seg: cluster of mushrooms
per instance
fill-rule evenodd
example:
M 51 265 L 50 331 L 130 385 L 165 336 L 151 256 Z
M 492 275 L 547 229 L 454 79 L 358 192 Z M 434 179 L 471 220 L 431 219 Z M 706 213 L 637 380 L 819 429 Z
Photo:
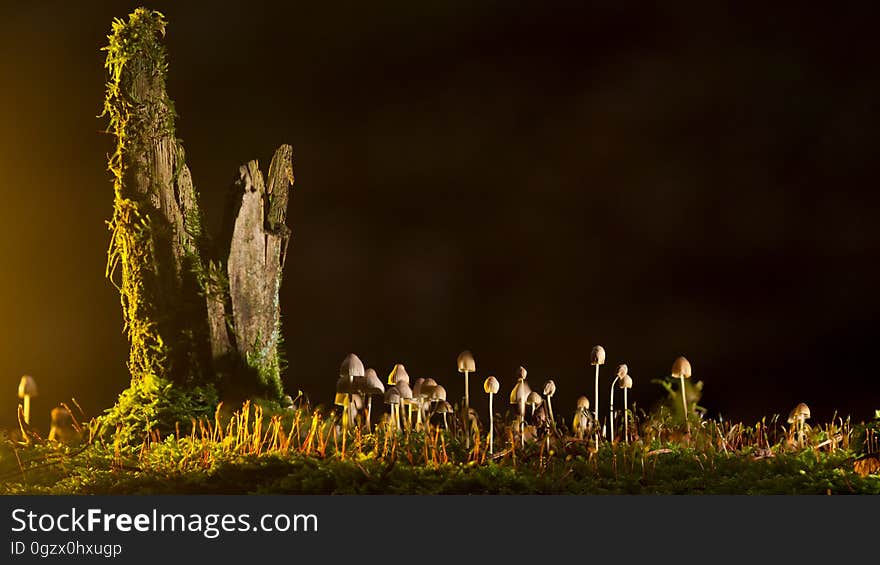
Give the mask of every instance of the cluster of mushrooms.
M 372 398 L 380 395 L 389 409 L 383 416 L 385 426 L 392 431 L 422 430 L 430 427 L 435 416 L 442 417 L 442 428 L 449 430 L 447 416 L 453 412 L 453 407 L 447 399 L 447 390 L 433 378 L 418 378 L 412 381 L 403 364 L 395 364 L 384 383 L 373 368 L 365 368 L 358 355 L 350 354 L 341 363 L 336 388 L 335 405 L 342 407 L 343 436 L 360 416 L 367 431 L 371 430 Z M 527 370 L 521 366 L 516 372 L 516 381 L 510 393 L 509 402 L 516 408 L 515 427 L 523 445 L 527 436 L 526 423 L 527 417 L 536 428 L 548 430 L 556 425 L 551 398 L 556 394 L 556 383 L 551 379 L 547 380 L 540 392 L 531 388 L 527 381 Z M 600 366 L 605 365 L 606 355 L 603 346 L 595 346 L 591 352 L 591 363 L 595 368 L 595 394 L 593 402 L 593 413 L 589 413 L 590 401 L 585 395 L 578 398 L 572 427 L 575 437 L 583 440 L 591 429 L 597 443 L 599 440 L 599 396 Z M 457 357 L 458 372 L 464 374 L 464 390 L 461 421 L 466 422 L 465 445 L 470 449 L 471 435 L 479 433 L 475 411 L 470 407 L 469 376 L 476 372 L 475 358 L 470 351 L 464 351 Z M 624 397 L 623 416 L 623 441 L 629 442 L 628 390 L 634 385 L 627 364 L 619 364 L 611 384 L 610 413 L 611 440 L 615 440 L 614 415 L 614 388 L 622 388 Z M 489 399 L 489 412 L 488 447 L 490 454 L 494 449 L 494 396 L 500 392 L 500 383 L 496 377 L 490 376 L 484 380 L 483 388 Z M 673 365 L 672 375 L 682 379 L 691 377 L 690 363 L 683 357 L 679 357 Z
M 395 364 L 384 383 L 373 368 L 365 368 L 358 355 L 350 354 L 342 361 L 336 387 L 335 405 L 342 407 L 343 437 L 360 415 L 367 432 L 371 430 L 372 401 L 374 396 L 380 396 L 389 409 L 382 415 L 383 423 L 391 432 L 430 429 L 432 420 L 440 420 L 444 430 L 450 429 L 447 417 L 455 411 L 447 398 L 447 389 L 433 378 L 418 378 L 412 381 L 403 364 Z M 600 367 L 606 364 L 606 351 L 600 344 L 591 349 L 590 363 L 594 368 L 594 396 L 592 401 L 585 395 L 577 399 L 571 430 L 575 438 L 582 440 L 592 435 L 597 446 L 601 436 L 617 442 L 618 436 L 614 423 L 615 411 L 615 388 L 623 391 L 623 442 L 630 443 L 628 392 L 634 384 L 626 363 L 618 364 L 610 388 L 609 417 L 609 434 L 599 422 Z M 556 385 L 553 379 L 546 380 L 540 392 L 531 388 L 527 381 L 527 370 L 520 365 L 515 376 L 515 383 L 509 395 L 509 404 L 516 408 L 513 424 L 522 445 L 534 430 L 549 431 L 556 428 L 552 399 L 556 392 Z M 475 358 L 470 351 L 464 351 L 457 357 L 458 372 L 464 374 L 464 393 L 460 422 L 467 422 L 464 436 L 467 448 L 471 446 L 472 436 L 479 434 L 476 413 L 470 406 L 469 376 L 476 372 Z M 488 396 L 489 420 L 487 443 L 490 455 L 494 451 L 495 421 L 494 396 L 500 392 L 500 384 L 496 376 L 488 376 L 483 383 L 483 390 Z M 691 363 L 680 355 L 673 362 L 669 376 L 681 381 L 680 388 L 684 415 L 689 413 L 685 380 L 692 377 Z M 793 410 L 788 420 L 797 434 L 797 443 L 802 446 L 804 442 L 804 421 L 810 417 L 809 409 L 803 402 Z M 690 431 L 689 419 L 684 417 L 685 425 Z M 527 418 L 531 425 L 527 431 Z

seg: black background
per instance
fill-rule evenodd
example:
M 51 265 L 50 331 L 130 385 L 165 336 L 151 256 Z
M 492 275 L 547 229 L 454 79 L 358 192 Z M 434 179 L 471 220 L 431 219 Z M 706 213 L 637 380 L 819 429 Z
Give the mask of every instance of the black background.
M 478 371 L 471 381 L 472 403 L 482 403 L 481 380 L 494 373 L 509 392 L 516 366 L 525 365 L 534 388 L 552 376 L 558 383 L 557 410 L 569 415 L 579 394 L 593 395 L 588 350 L 599 342 L 609 353 L 602 386 L 603 406 L 615 363 L 627 362 L 635 382 L 630 398 L 646 408 L 661 392 L 649 379 L 665 376 L 677 354 L 689 357 L 711 414 L 749 421 L 807 402 L 816 419 L 828 421 L 835 410 L 864 420 L 880 407 L 880 381 L 871 365 L 877 314 L 876 146 L 878 82 L 874 15 L 849 6 L 762 5 L 760 9 L 689 2 L 660 7 L 593 6 L 539 2 L 209 3 L 155 1 L 146 5 L 168 16 L 169 89 L 179 114 L 178 133 L 213 228 L 220 222 L 222 198 L 240 163 L 257 157 L 265 167 L 278 144 L 293 144 L 296 181 L 288 220 L 293 232 L 282 295 L 288 390 L 304 390 L 316 403 L 330 400 L 339 362 L 353 351 L 383 376 L 399 361 L 415 376 L 433 376 L 457 398 L 463 385 L 454 360 L 463 348 L 474 350 Z M 117 292 L 103 276 L 113 191 L 105 160 L 113 142 L 99 118 L 104 89 L 103 47 L 113 17 L 126 17 L 138 2 L 6 2 L 0 32 L 0 167 L 2 171 L 0 374 L 7 384 L 0 424 L 12 425 L 17 378 L 32 373 L 42 389 L 33 406 L 39 426 L 53 404 L 75 396 L 91 416 L 108 407 L 128 382 Z

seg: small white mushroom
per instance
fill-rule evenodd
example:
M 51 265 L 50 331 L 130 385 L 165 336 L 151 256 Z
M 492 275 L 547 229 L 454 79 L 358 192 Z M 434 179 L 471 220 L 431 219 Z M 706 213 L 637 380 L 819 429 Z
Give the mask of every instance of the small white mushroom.
M 398 386 L 390 386 L 386 391 L 384 395 L 384 402 L 390 406 L 390 421 L 392 426 L 395 430 L 400 429 L 399 404 L 401 400 L 401 395 L 397 387 Z
M 599 409 L 599 367 L 605 363 L 606 355 L 604 348 L 600 345 L 595 345 L 591 351 L 591 365 L 595 366 L 595 397 L 594 416 L 596 423 L 596 442 L 598 447 L 599 436 L 598 435 Z
M 583 439 L 589 424 L 589 399 L 585 396 L 580 396 L 577 401 L 575 414 L 572 426 L 576 436 L 579 439 Z
M 18 389 L 18 397 L 23 400 L 23 405 L 24 419 L 26 424 L 30 424 L 30 401 L 32 397 L 38 396 L 37 386 L 34 378 L 29 375 L 25 375 L 21 377 Z
M 457 360 L 458 372 L 463 373 L 465 378 L 464 391 L 465 395 L 464 400 L 463 414 L 467 415 L 469 410 L 469 389 L 468 378 L 469 374 L 475 372 L 475 360 L 472 354 L 468 349 L 459 354 Z M 470 449 L 470 435 L 469 430 L 467 430 L 466 437 L 466 447 Z
M 628 443 L 628 402 L 627 395 L 628 389 L 632 388 L 633 381 L 630 375 L 626 374 L 621 380 L 619 386 L 623 389 L 624 399 L 624 412 L 625 424 L 624 428 L 625 436 L 625 442 Z
M 554 380 L 550 379 L 545 383 L 543 392 L 547 399 L 547 406 L 551 425 L 555 425 L 555 421 L 552 408 L 552 403 L 551 399 L 555 394 L 556 390 L 556 386 Z
M 626 364 L 619 364 L 617 370 L 617 374 L 611 385 L 610 394 L 610 419 L 611 441 L 614 442 L 615 429 L 614 426 L 614 388 L 616 383 L 627 375 L 628 368 Z
M 811 417 L 810 408 L 804 403 L 799 403 L 790 413 L 787 421 L 791 424 L 794 424 L 797 430 L 798 436 L 798 447 L 803 447 L 804 443 L 804 434 L 805 420 Z
M 448 431 L 447 414 L 452 413 L 452 407 L 450 403 L 444 400 L 438 402 L 435 411 L 437 413 L 442 414 L 444 426 L 444 430 Z
M 391 385 L 395 385 L 399 382 L 404 382 L 409 383 L 410 379 L 408 374 L 403 364 L 396 364 L 393 368 L 391 372 L 388 377 L 387 384 Z
M 500 386 L 498 380 L 493 376 L 489 376 L 484 382 L 484 390 L 489 396 L 489 418 L 490 422 L 489 439 L 489 453 L 492 454 L 493 450 L 494 415 L 493 408 L 493 396 L 498 393 Z
M 680 379 L 683 410 L 683 414 L 688 432 L 690 431 L 688 416 L 688 409 L 686 396 L 685 379 L 692 377 L 692 370 L 690 362 L 684 356 L 679 356 L 673 363 L 671 371 L 671 376 Z
M 340 400 L 338 395 L 342 393 L 343 417 L 343 428 L 342 455 L 344 458 L 345 452 L 346 438 L 351 416 L 350 406 L 349 408 L 351 394 L 355 391 L 355 379 L 364 377 L 365 373 L 364 365 L 357 355 L 352 353 L 345 357 L 340 366 L 339 375 L 339 380 L 337 381 L 337 402 Z
M 517 382 L 510 394 L 510 404 L 518 405 L 521 443 L 524 446 L 525 411 L 526 401 L 531 390 L 529 386 L 525 381 L 527 373 L 526 369 L 521 365 L 517 371 Z
M 526 405 L 531 408 L 531 415 L 534 417 L 535 409 L 542 404 L 543 400 L 540 394 L 535 391 L 531 391 L 526 399 Z
M 383 395 L 385 390 L 382 382 L 379 378 L 376 371 L 371 368 L 367 368 L 363 380 L 363 385 L 360 392 L 367 396 L 367 404 L 366 417 L 367 431 L 369 432 L 371 427 L 372 397 L 378 395 Z

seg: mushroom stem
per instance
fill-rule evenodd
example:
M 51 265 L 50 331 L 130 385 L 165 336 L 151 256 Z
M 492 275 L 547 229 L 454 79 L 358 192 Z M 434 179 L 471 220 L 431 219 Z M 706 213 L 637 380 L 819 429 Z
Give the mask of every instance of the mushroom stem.
M 350 395 L 345 393 L 343 404 L 343 415 L 342 422 L 343 426 L 342 449 L 342 457 L 344 460 L 345 454 L 346 440 L 347 434 L 347 430 L 349 423 L 349 413 Z
M 610 439 L 613 444 L 614 442 L 614 387 L 619 378 L 619 376 L 614 379 L 612 383 L 610 393 Z
M 469 373 L 466 369 L 464 372 L 465 382 L 464 393 L 465 391 L 464 404 L 464 409 L 465 421 L 468 422 L 469 418 L 469 383 L 468 381 Z M 470 427 L 468 424 L 466 427 L 466 448 L 470 450 Z
M 370 433 L 371 429 L 370 418 L 371 420 L 371 407 L 372 395 L 371 395 L 369 396 L 368 396 L 366 416 L 367 432 L 368 433 Z
M 551 424 L 555 427 L 555 419 L 553 414 L 552 407 L 551 396 L 547 396 L 548 410 Z
M 627 393 L 628 389 L 624 387 L 624 412 L 625 424 L 624 429 L 625 441 L 628 445 L 628 422 Z
M 444 428 L 448 433 L 448 426 L 446 412 L 443 412 L 443 418 Z
M 525 397 L 523 397 L 519 400 L 520 416 L 520 427 L 521 443 L 521 447 L 524 448 L 524 442 L 525 420 L 524 422 L 525 414 Z
M 493 396 L 494 396 L 491 392 L 489 395 L 489 418 L 490 422 L 489 439 L 489 454 L 491 455 L 493 452 L 493 430 L 494 426 L 493 417 Z
M 686 397 L 685 382 L 684 375 L 680 376 L 681 385 L 681 389 L 683 408 L 683 413 L 686 425 L 686 429 L 689 434 L 690 429 L 689 424 L 687 402 Z
M 26 424 L 29 424 L 30 408 L 30 395 L 26 394 L 23 397 L 23 406 L 24 420 Z
M 595 435 L 596 445 L 598 449 L 599 435 L 599 368 L 599 364 L 596 364 L 595 367 L 595 395 L 594 393 L 596 403 L 594 409 L 595 424 L 596 430 Z

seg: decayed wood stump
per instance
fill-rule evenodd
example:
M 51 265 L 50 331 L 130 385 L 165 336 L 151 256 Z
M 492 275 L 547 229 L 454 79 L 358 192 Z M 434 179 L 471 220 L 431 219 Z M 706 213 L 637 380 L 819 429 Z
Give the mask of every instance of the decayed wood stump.
M 126 21 L 116 20 L 109 41 L 106 67 L 110 72 L 105 109 L 118 145 L 109 166 L 115 177 L 114 217 L 110 223 L 113 234 L 108 260 L 108 275 L 120 289 L 125 323 L 131 345 L 129 364 L 134 402 L 151 402 L 156 395 L 168 394 L 168 383 L 180 391 L 206 386 L 277 398 L 283 394 L 281 381 L 279 292 L 290 230 L 285 223 L 290 190 L 293 182 L 291 146 L 283 145 L 274 154 L 266 182 L 256 160 L 241 166 L 231 210 L 232 225 L 223 238 L 212 242 L 204 230 L 198 196 L 175 129 L 176 114 L 166 91 L 167 64 L 164 46 L 165 20 L 161 13 L 139 8 Z

